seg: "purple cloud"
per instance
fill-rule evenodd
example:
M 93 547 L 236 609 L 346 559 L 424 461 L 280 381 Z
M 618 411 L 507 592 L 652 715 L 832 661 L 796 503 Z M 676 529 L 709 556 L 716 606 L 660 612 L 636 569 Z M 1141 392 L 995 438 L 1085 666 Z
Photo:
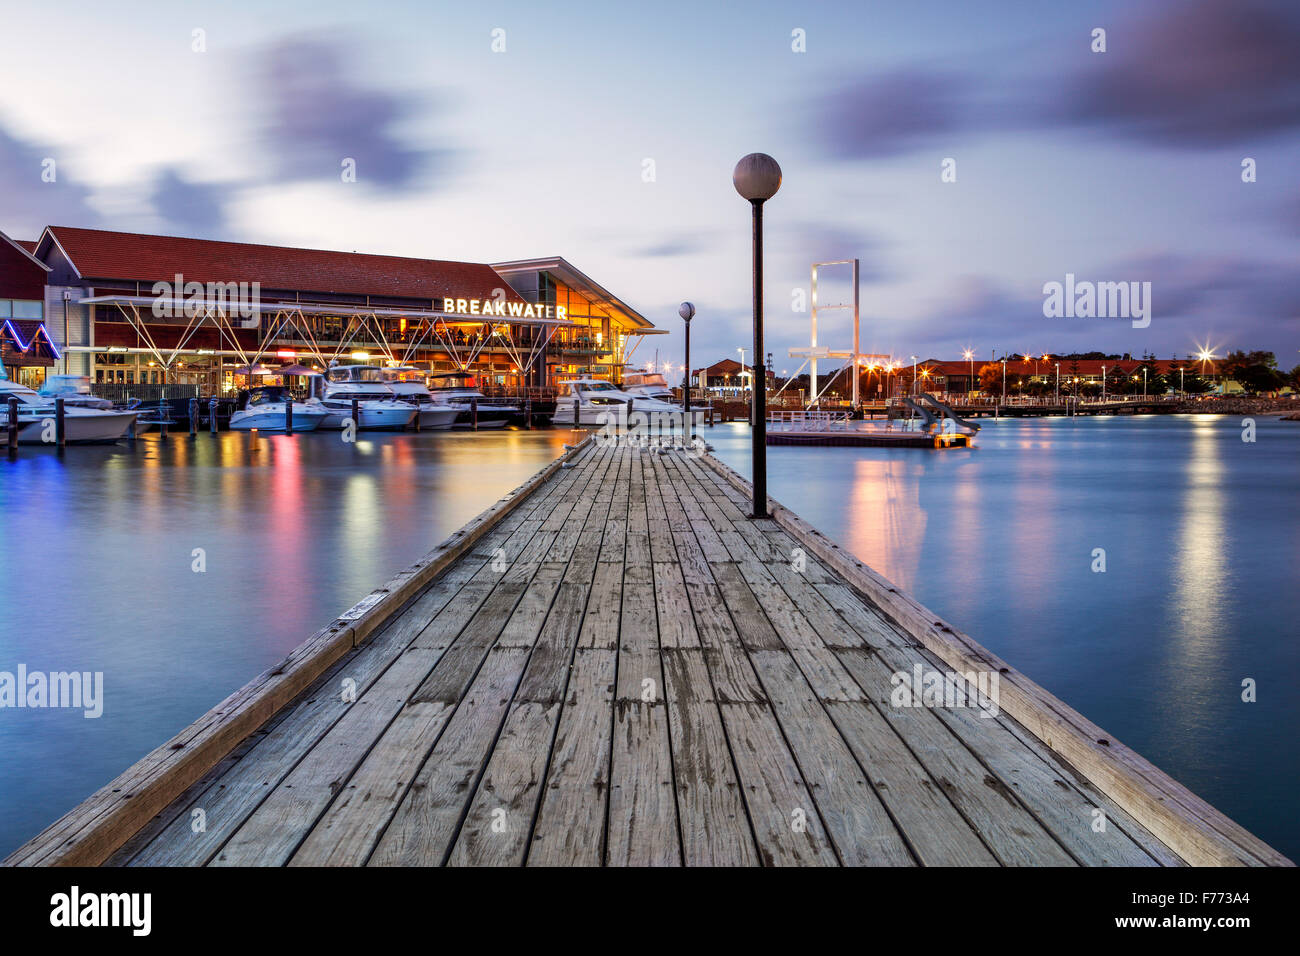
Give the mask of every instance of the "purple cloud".
M 173 168 L 167 168 L 160 173 L 154 182 L 151 197 L 154 212 L 165 224 L 165 231 L 170 234 L 211 238 L 223 238 L 227 223 L 223 198 L 228 188 L 218 184 L 195 183 L 187 179 Z
M 60 222 L 89 226 L 98 226 L 101 218 L 88 203 L 90 189 L 79 184 L 62 161 L 62 154 L 56 149 L 37 145 L 21 139 L 0 128 L 0 207 L 3 211 L 4 221 L 0 228 L 15 238 L 35 239 L 45 225 Z M 53 174 L 53 181 L 47 181 L 42 173 Z M 46 160 L 52 160 L 54 164 L 51 168 Z
M 402 141 L 393 126 L 421 106 L 417 98 L 360 86 L 343 64 L 348 47 L 341 41 L 295 39 L 283 41 L 259 54 L 258 97 L 267 112 L 260 139 L 273 158 L 273 174 L 281 181 L 339 180 L 344 159 L 355 160 L 357 182 L 392 189 L 410 185 L 425 168 L 445 156 L 445 152 L 417 148 Z
M 879 159 L 927 148 L 961 132 L 990 133 L 1027 130 L 1090 128 L 1111 135 L 1174 148 L 1211 148 L 1246 142 L 1300 128 L 1300 18 L 1279 3 L 1262 0 L 1200 0 L 1194 4 L 1168 3 L 1156 14 L 1110 25 L 1107 34 L 1108 52 L 1087 55 L 1084 64 L 1061 80 L 1054 74 L 1030 80 L 914 68 L 861 78 L 815 101 L 818 134 L 830 155 L 843 159 Z
M 1300 127 L 1300 21 L 1277 5 L 1216 0 L 1202 0 L 1194 4 L 1172 4 L 1153 17 L 1108 31 L 1109 52 L 1092 57 L 1097 69 L 1084 70 L 1070 85 L 1066 98 L 1066 121 L 1103 124 L 1115 133 L 1170 147 L 1213 148 Z

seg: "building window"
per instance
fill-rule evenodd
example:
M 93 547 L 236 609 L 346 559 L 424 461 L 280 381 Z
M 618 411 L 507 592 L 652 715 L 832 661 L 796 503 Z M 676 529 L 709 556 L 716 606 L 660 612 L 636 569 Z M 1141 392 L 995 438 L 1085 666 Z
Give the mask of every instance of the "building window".
M 12 300 L 0 304 L 0 317 L 7 318 L 11 316 L 16 319 L 30 319 L 39 320 L 43 319 L 43 302 L 27 300 Z M 10 306 L 11 313 L 3 312 L 4 306 Z

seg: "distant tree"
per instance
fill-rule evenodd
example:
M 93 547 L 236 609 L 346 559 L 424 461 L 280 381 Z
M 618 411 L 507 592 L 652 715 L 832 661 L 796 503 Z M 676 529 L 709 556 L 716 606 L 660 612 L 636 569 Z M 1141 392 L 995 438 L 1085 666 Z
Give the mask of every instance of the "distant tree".
M 1162 395 L 1167 389 L 1167 384 L 1165 378 L 1161 372 L 1154 356 L 1145 356 L 1140 366 L 1133 372 L 1138 378 L 1137 391 L 1141 392 L 1144 369 L 1146 374 L 1145 382 L 1147 395 Z
M 1287 383 L 1292 389 L 1300 390 L 1300 365 L 1296 365 L 1289 373 Z
M 979 389 L 986 394 L 1001 394 L 1002 368 L 1001 363 L 990 363 L 981 366 L 978 371 Z
M 1250 351 L 1234 350 L 1221 362 L 1221 371 L 1224 376 L 1238 382 L 1247 393 L 1251 395 L 1279 390 L 1286 381 L 1286 376 L 1278 371 L 1275 354 L 1269 351 Z

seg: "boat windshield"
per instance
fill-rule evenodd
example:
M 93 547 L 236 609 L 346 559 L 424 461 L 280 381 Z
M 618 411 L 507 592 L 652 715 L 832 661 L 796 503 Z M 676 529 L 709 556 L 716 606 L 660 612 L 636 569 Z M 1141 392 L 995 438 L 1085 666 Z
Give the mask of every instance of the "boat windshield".
M 613 384 L 606 382 L 586 382 L 579 387 L 584 391 L 596 392 L 597 391 L 615 391 L 619 390 Z
M 69 375 L 51 375 L 47 380 L 45 384 L 40 390 L 40 394 L 45 395 L 91 394 L 90 381 L 89 376 Z
M 264 388 L 252 390 L 248 403 L 249 407 L 283 403 L 285 400 L 284 389 L 275 387 L 264 387 Z
M 368 367 L 343 366 L 330 368 L 326 376 L 331 383 L 354 382 L 379 383 L 383 381 L 383 372 L 380 368 Z

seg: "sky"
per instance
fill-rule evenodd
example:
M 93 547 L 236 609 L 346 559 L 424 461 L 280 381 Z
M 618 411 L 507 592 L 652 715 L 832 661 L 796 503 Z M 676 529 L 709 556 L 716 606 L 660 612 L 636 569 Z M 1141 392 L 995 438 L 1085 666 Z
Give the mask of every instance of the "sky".
M 788 349 L 809 344 L 808 277 L 813 261 L 861 259 L 861 350 L 900 358 L 1082 351 L 1183 356 L 1201 349 L 1271 349 L 1287 369 L 1300 359 L 1300 7 L 1270 0 L 1180 0 L 1176 2 L 793 2 L 612 4 L 368 2 L 65 2 L 11 7 L 0 40 L 0 231 L 29 240 L 49 223 L 488 263 L 560 254 L 671 334 L 644 339 L 633 359 L 681 362 L 680 301 L 694 301 L 692 365 L 701 366 L 751 347 L 750 210 L 729 179 L 741 155 L 766 151 L 782 165 L 782 188 L 765 206 L 766 346 L 777 372 L 798 368 Z M 1045 283 L 1150 282 L 1150 319 L 1044 316 Z M 849 312 L 820 314 L 820 343 L 849 349 Z M 846 269 L 822 274 L 822 303 L 849 301 Z

